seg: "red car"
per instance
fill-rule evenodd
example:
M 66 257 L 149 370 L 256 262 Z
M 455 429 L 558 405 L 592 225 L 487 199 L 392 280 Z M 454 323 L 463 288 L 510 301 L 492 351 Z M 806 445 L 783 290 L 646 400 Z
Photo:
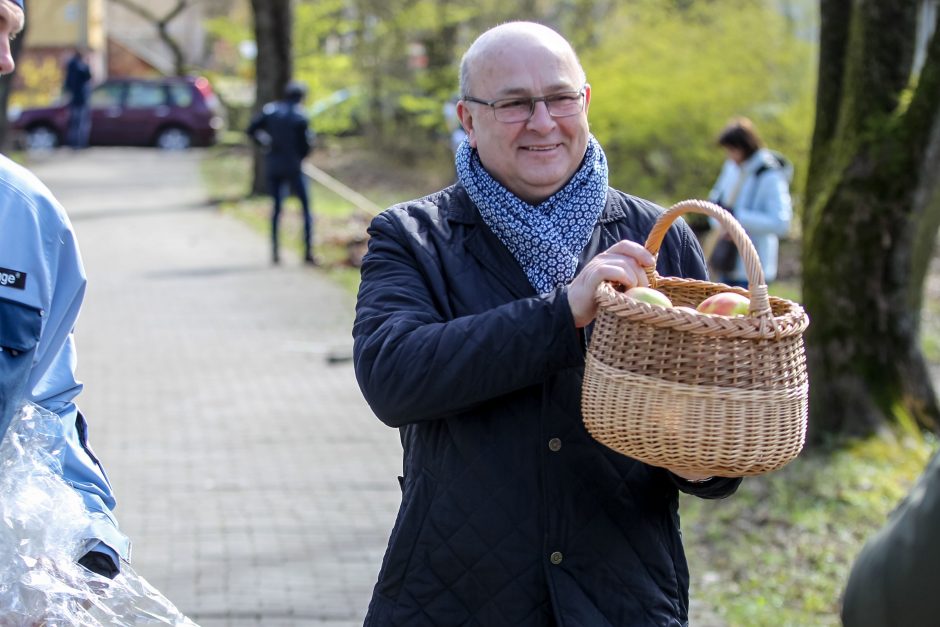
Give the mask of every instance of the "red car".
M 219 102 L 206 78 L 199 77 L 174 77 L 155 79 L 123 78 L 109 79 L 94 88 L 90 96 L 91 118 L 89 144 L 103 146 L 155 146 L 165 149 L 183 149 L 193 146 L 209 146 L 215 142 L 216 133 L 223 125 Z M 11 115 L 11 129 L 23 134 L 26 149 L 50 149 L 62 144 L 66 138 L 69 114 L 67 102 L 56 106 L 23 110 L 17 115 Z

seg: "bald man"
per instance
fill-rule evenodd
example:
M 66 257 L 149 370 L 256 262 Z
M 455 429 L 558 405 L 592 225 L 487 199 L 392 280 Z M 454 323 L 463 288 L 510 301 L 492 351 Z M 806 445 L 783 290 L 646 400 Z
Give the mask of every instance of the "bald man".
M 683 476 L 627 458 L 593 441 L 583 426 L 580 403 L 585 351 L 596 310 L 594 291 L 603 279 L 643 286 L 652 256 L 641 246 L 662 208 L 609 187 L 606 157 L 587 126 L 592 91 L 573 49 L 559 33 L 536 23 L 514 22 L 491 29 L 474 41 L 461 62 L 458 115 L 467 135 L 456 154 L 457 183 L 435 194 L 391 207 L 372 221 L 353 330 L 356 374 L 363 394 L 380 420 L 400 430 L 404 453 L 402 500 L 365 622 L 369 626 L 602 627 L 687 625 L 689 576 L 679 530 L 678 491 L 706 498 L 724 498 L 735 491 L 741 479 Z M 680 220 L 668 232 L 657 260 L 660 274 L 703 279 L 706 275 L 702 253 L 692 232 Z
M 129 560 L 130 542 L 118 527 L 112 511 L 116 504 L 107 476 L 90 448 L 86 421 L 73 402 L 83 387 L 75 378 L 76 353 L 72 334 L 84 296 L 86 281 L 78 246 L 67 214 L 48 189 L 27 170 L 0 155 L 0 438 L 23 403 L 31 402 L 57 415 L 62 423 L 61 441 L 54 447 L 62 451 L 61 468 L 63 478 L 80 495 L 90 516 L 78 562 L 97 574 L 112 578 L 119 573 L 121 559 Z M 25 25 L 22 1 L 0 0 L 0 74 L 15 70 L 9 42 Z

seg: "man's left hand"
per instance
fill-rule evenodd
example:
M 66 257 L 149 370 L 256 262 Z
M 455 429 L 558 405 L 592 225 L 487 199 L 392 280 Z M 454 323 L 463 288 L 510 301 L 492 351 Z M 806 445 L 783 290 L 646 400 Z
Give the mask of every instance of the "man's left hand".
M 583 328 L 592 322 L 597 312 L 597 304 L 595 300 L 595 291 L 602 281 L 613 281 L 628 287 L 649 285 L 644 267 L 654 266 L 655 262 L 653 255 L 641 244 L 628 240 L 621 240 L 589 261 L 569 285 L 567 294 L 569 303 L 576 327 Z

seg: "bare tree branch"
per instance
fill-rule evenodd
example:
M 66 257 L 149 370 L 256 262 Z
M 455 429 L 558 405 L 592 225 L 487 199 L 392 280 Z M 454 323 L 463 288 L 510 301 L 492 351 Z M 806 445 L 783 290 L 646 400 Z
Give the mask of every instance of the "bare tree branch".
M 182 75 L 186 73 L 186 60 L 182 48 L 170 34 L 167 26 L 186 9 L 199 3 L 202 0 L 178 0 L 171 10 L 161 18 L 146 6 L 142 6 L 131 0 L 109 0 L 114 4 L 122 7 L 154 25 L 160 39 L 170 50 L 174 60 L 174 70 L 177 75 Z

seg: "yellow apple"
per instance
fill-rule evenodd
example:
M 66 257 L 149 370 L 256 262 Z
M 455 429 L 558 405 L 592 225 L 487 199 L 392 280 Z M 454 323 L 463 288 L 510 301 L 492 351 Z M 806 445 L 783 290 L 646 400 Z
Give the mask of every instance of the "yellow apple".
M 737 293 L 731 292 L 720 292 L 707 298 L 700 303 L 697 308 L 698 312 L 706 314 L 727 316 L 746 315 L 749 310 L 750 301 L 747 297 Z
M 672 307 L 672 303 L 666 295 L 652 288 L 636 286 L 631 288 L 625 292 L 625 295 L 642 302 L 667 308 Z

